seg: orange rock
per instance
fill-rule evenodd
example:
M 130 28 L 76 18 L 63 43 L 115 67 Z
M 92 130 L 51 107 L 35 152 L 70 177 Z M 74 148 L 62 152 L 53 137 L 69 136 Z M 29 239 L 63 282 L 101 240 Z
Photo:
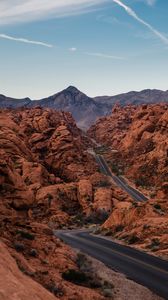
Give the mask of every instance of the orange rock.
M 93 201 L 93 190 L 92 185 L 90 181 L 91 180 L 84 179 L 82 180 L 80 180 L 78 184 L 78 199 L 80 204 L 83 209 L 83 212 L 87 215 L 89 215 L 91 212 L 91 205 Z
M 23 300 L 21 299 L 28 300 L 43 300 L 45 299 L 50 300 L 59 299 L 50 293 L 39 284 L 33 280 L 29 277 L 25 275 L 19 270 L 17 265 L 16 263 L 9 253 L 6 246 L 1 242 L 0 243 L 0 299 L 3 300 Z
M 95 192 L 94 197 L 93 210 L 98 211 L 103 211 L 109 213 L 112 211 L 112 191 L 111 189 L 107 189 L 102 187 L 98 188 L 97 189 Z

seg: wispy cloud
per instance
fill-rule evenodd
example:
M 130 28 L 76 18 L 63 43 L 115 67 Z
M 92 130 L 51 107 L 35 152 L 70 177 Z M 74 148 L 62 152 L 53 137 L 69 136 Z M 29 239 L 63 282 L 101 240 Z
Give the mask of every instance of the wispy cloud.
M 148 5 L 152 5 L 151 6 L 155 4 L 156 2 L 156 0 L 146 0 Z
M 111 55 L 102 53 L 92 52 L 94 53 L 90 52 L 84 52 L 85 55 L 93 56 L 97 57 L 110 59 L 117 60 L 123 60 L 126 58 L 123 57 Z
M 73 47 L 69 48 L 69 51 L 72 52 L 76 52 L 77 50 L 77 48 L 76 47 Z
M 122 1 L 118 0 L 113 0 L 113 2 L 114 2 L 123 8 L 124 8 L 124 9 L 128 14 L 129 15 L 149 29 L 153 34 L 158 37 L 161 41 L 167 45 L 168 45 L 168 38 L 160 32 L 157 30 L 151 25 L 138 16 L 134 10 L 128 6 L 123 3 Z M 147 1 L 152 3 L 154 1 Z
M 5 39 L 13 41 L 20 42 L 24 43 L 37 45 L 46 47 L 51 48 L 53 47 L 53 45 L 39 41 L 35 41 L 23 38 L 19 38 L 11 36 L 4 34 L 0 34 L 0 38 L 3 39 Z
M 92 8 L 96 5 L 110 0 L 0 0 L 0 24 L 8 24 L 20 22 L 26 22 L 34 20 L 38 20 L 47 18 L 52 17 L 58 17 L 75 14 L 87 11 Z
M 125 27 L 132 28 L 132 25 L 129 23 L 119 19 L 115 16 L 107 15 L 105 15 L 101 14 L 103 15 L 98 15 L 96 19 L 97 21 L 101 21 L 108 24 L 113 24 L 120 25 Z

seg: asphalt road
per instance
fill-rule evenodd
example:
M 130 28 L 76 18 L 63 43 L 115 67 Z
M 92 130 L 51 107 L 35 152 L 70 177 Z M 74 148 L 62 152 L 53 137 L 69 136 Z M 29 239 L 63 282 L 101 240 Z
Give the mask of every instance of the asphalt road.
M 123 273 L 130 279 L 142 285 L 147 287 L 154 292 L 165 299 L 168 299 L 168 262 L 140 251 L 133 249 L 129 247 L 118 244 L 112 241 L 99 236 L 92 235 L 87 231 L 74 231 L 55 231 L 55 235 L 61 238 L 65 242 L 74 248 L 80 249 L 83 252 L 97 259 L 102 262 L 110 268 L 121 273 Z
M 129 185 L 122 179 L 117 176 L 113 175 L 106 161 L 102 155 L 97 155 L 95 154 L 96 161 L 99 165 L 100 166 L 100 170 L 106 175 L 111 177 L 116 184 L 118 186 L 123 190 L 129 194 L 132 198 L 134 201 L 143 202 L 148 201 L 148 198 L 146 197 L 140 192 Z

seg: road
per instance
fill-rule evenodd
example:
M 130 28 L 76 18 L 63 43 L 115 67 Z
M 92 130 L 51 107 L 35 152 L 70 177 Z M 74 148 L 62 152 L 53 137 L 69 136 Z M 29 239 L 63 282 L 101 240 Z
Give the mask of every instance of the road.
M 142 285 L 147 287 L 155 293 L 164 298 L 164 299 L 168 299 L 168 262 L 153 256 L 145 253 L 123 245 L 118 244 L 108 239 L 90 234 L 89 231 L 73 230 L 71 231 L 55 231 L 55 235 L 59 237 L 72 247 L 79 249 L 83 252 L 97 259 L 102 262 L 110 268 L 116 271 L 123 273 L 130 279 Z
M 106 161 L 102 155 L 95 154 L 95 157 L 96 161 L 99 165 L 102 172 L 103 173 L 106 175 L 111 177 L 116 184 L 118 186 L 123 190 L 129 194 L 132 198 L 134 201 L 143 202 L 148 201 L 148 198 L 145 196 L 140 192 L 129 185 L 122 179 L 117 176 L 114 175 L 111 171 Z

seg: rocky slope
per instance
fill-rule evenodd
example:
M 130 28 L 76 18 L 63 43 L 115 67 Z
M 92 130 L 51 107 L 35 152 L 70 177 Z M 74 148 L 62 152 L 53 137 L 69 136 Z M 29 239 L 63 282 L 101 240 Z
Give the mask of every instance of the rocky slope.
M 50 97 L 39 100 L 32 100 L 28 98 L 22 99 L 15 99 L 7 97 L 0 95 L 0 108 L 9 108 L 30 107 L 34 107 L 39 104 L 42 107 L 55 109 L 57 110 L 71 112 L 78 126 L 82 129 L 86 130 L 100 117 L 111 113 L 111 110 L 115 103 L 118 103 L 124 106 L 128 104 L 134 104 L 138 105 L 144 103 L 149 103 L 168 102 L 168 91 L 152 90 L 146 90 L 139 92 L 131 92 L 114 96 L 104 96 L 92 98 L 84 94 L 74 87 L 71 86 L 66 89 Z
M 65 228 L 77 226 L 81 226 L 86 223 L 103 222 L 111 212 L 113 202 L 127 199 L 127 195 L 115 189 L 104 175 L 100 174 L 93 158 L 87 151 L 89 143 L 87 139 L 76 126 L 70 113 L 57 112 L 50 109 L 44 109 L 38 107 L 31 109 L 13 110 L 0 110 L 0 207 L 1 211 L 0 218 L 0 260 L 4 261 L 0 270 L 0 300 L 2 295 L 7 299 L 27 299 L 27 290 L 33 281 L 30 299 L 43 297 L 47 299 L 53 299 L 51 293 L 62 299 L 88 299 L 103 300 L 105 286 L 90 269 L 87 283 L 75 282 L 74 274 L 85 278 L 85 274 L 80 269 L 78 256 L 53 235 L 52 229 Z M 15 283 L 8 291 L 3 285 L 6 278 Z M 71 281 L 64 280 L 63 276 L 69 276 Z M 25 287 L 26 280 L 25 276 L 30 276 Z M 8 251 L 13 256 L 14 260 L 8 255 Z M 5 261 L 3 255 L 6 250 Z M 8 263 L 10 268 L 5 268 Z M 20 289 L 18 287 L 20 281 Z
M 117 273 L 113 281 L 117 283 L 113 294 L 113 285 L 95 272 L 91 262 L 84 256 L 74 252 L 53 235 L 53 229 L 72 228 L 85 224 L 102 223 L 117 209 L 121 211 L 132 206 L 132 200 L 123 192 L 112 184 L 107 177 L 99 173 L 94 159 L 89 153 L 88 148 L 91 142 L 81 132 L 76 126 L 70 113 L 58 112 L 37 107 L 32 109 L 0 110 L 0 207 L 1 211 L 0 218 L 0 299 L 15 299 L 20 300 L 28 298 L 28 292 L 30 288 L 29 299 L 42 299 L 85 300 L 124 299 L 125 289 L 128 284 L 127 295 L 134 300 L 134 293 L 129 292 L 133 287 L 138 298 L 142 291 L 149 296 L 149 299 L 157 299 L 149 292 L 134 283 L 128 282 L 123 278 L 117 280 Z M 117 286 L 122 286 L 125 286 L 124 291 L 118 290 Z
M 117 237 L 134 244 L 134 243 L 147 250 L 153 249 L 158 254 L 168 255 L 168 233 L 167 229 L 168 221 L 168 164 L 168 106 L 164 104 L 159 104 L 155 105 L 143 105 L 139 107 L 129 106 L 123 108 L 118 105 L 114 107 L 111 116 L 100 119 L 89 131 L 90 136 L 95 139 L 100 143 L 107 146 L 104 154 L 113 172 L 123 176 L 144 192 L 149 197 L 149 202 L 145 204 L 132 204 L 127 207 L 114 207 L 111 215 L 104 225 L 104 228 L 111 229 L 111 233 Z
M 92 158 L 86 151 L 85 141 L 69 113 L 59 113 L 48 109 L 44 110 L 38 107 L 30 110 L 0 111 L 0 207 L 1 211 L 0 218 L 0 238 L 7 246 L 16 263 L 6 254 L 5 262 L 1 266 L 0 274 L 0 299 L 27 299 L 28 288 L 32 284 L 30 299 L 54 299 L 47 291 L 48 290 L 61 299 L 104 299 L 100 288 L 95 290 L 89 286 L 78 286 L 63 279 L 61 275 L 71 269 L 78 271 L 77 259 L 75 254 L 67 247 L 54 237 L 51 228 L 60 228 L 64 226 L 72 226 L 80 216 L 79 223 L 91 212 L 91 207 L 94 197 L 90 176 L 95 176 L 96 167 Z M 8 290 L 4 289 L 3 282 L 7 279 L 14 284 Z M 4 246 L 0 243 L 0 259 L 3 260 Z M 17 268 L 17 265 L 24 274 L 32 278 L 26 279 Z M 36 281 L 46 288 L 46 290 L 31 281 Z M 5 268 L 5 263 L 9 263 L 9 270 Z M 89 184 L 92 190 L 86 189 Z M 20 284 L 20 288 L 16 288 Z

